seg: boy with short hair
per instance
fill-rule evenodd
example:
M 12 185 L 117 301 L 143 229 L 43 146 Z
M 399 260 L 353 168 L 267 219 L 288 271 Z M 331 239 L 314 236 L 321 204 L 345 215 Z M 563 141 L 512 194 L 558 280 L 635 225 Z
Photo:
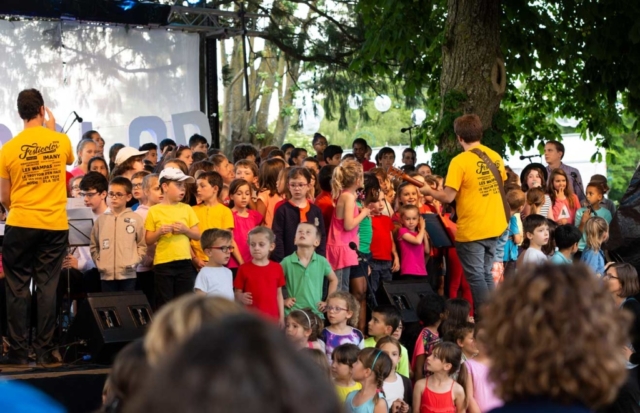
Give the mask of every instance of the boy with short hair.
M 106 201 L 109 183 L 103 175 L 97 172 L 89 172 L 81 178 L 79 185 L 80 192 L 80 196 L 84 201 L 84 205 L 92 210 L 95 222 L 108 208 Z M 73 253 L 66 256 L 63 262 L 62 270 L 67 270 L 74 269 L 83 273 L 83 277 L 87 283 L 86 288 L 89 292 L 97 292 L 100 290 L 98 281 L 100 278 L 99 274 L 91 255 L 91 251 L 89 246 L 76 247 Z
M 197 194 L 202 203 L 192 207 L 199 221 L 198 226 L 200 232 L 203 233 L 208 229 L 218 228 L 233 231 L 234 225 L 233 215 L 230 209 L 220 202 L 220 192 L 223 187 L 223 179 L 219 173 L 212 171 L 208 171 L 198 175 L 197 183 Z M 199 271 L 205 265 L 208 260 L 208 256 L 204 252 L 200 244 L 197 240 L 192 240 L 191 244 L 193 251 L 193 263 Z M 236 246 L 232 239 L 232 244 L 235 250 Z M 238 259 L 235 254 L 234 258 Z M 239 262 L 241 263 L 241 256 Z
M 555 242 L 558 249 L 551 258 L 551 262 L 555 264 L 573 264 L 573 256 L 578 250 L 578 244 L 583 235 L 579 229 L 573 225 L 569 224 L 561 225 L 556 228 L 554 235 Z
M 450 333 L 450 337 L 444 337 L 444 340 L 452 342 L 458 345 L 462 351 L 462 362 L 475 357 L 478 352 L 478 349 L 475 342 L 475 323 L 465 322 L 456 328 Z
M 338 166 L 342 160 L 343 149 L 337 145 L 328 145 L 325 149 L 323 153 L 323 157 L 327 165 Z
M 234 301 L 233 284 L 233 276 L 231 270 L 225 267 L 228 263 L 232 252 L 234 248 L 232 244 L 233 238 L 231 232 L 221 229 L 208 229 L 203 232 L 200 242 L 202 249 L 208 258 L 206 265 L 200 270 L 196 278 L 194 289 L 195 293 L 221 297 Z
M 522 261 L 523 265 L 532 264 L 536 265 L 548 262 L 548 258 L 542 251 L 542 247 L 548 243 L 549 239 L 549 227 L 546 218 L 540 215 L 534 215 L 536 214 L 527 216 L 523 224 L 526 238 L 522 245 L 525 250 Z
M 156 303 L 158 308 L 172 299 L 193 290 L 195 279 L 197 274 L 191 262 L 191 253 L 190 240 L 199 240 L 198 218 L 190 206 L 181 202 L 185 195 L 185 183 L 195 183 L 194 178 L 184 174 L 180 169 L 168 167 L 159 174 L 159 182 L 163 197 L 162 202 L 149 208 L 145 224 L 147 246 L 157 243 L 154 261 L 154 276 Z
M 512 189 L 506 193 L 507 202 L 510 208 L 510 218 L 508 227 L 498 240 L 496 244 L 496 255 L 495 260 L 498 264 L 503 263 L 502 272 L 500 270 L 497 278 L 501 280 L 505 276 L 509 277 L 515 273 L 515 266 L 518 256 L 518 247 L 522 242 L 522 237 L 518 225 L 518 218 L 516 214 L 522 212 L 526 199 L 525 193 L 519 189 Z M 496 281 L 496 275 L 494 272 L 494 281 Z M 496 270 L 494 263 L 494 271 Z
M 90 248 L 92 257 L 101 276 L 102 292 L 134 291 L 136 283 L 136 269 L 146 253 L 145 231 L 141 217 L 125 206 L 132 196 L 132 186 L 130 181 L 123 177 L 115 177 L 110 182 L 108 195 L 110 199 L 110 208 L 97 219 L 92 230 Z
M 295 236 L 296 251 L 282 260 L 281 265 L 284 271 L 289 298 L 284 300 L 285 313 L 310 307 L 320 318 L 327 304 L 322 301 L 324 279 L 328 279 L 328 296 L 337 290 L 338 280 L 327 259 L 316 253 L 315 249 L 320 245 L 321 237 L 317 226 L 307 222 L 299 223 Z
M 272 226 L 273 231 L 276 237 L 276 246 L 271 258 L 276 262 L 280 262 L 283 258 L 292 254 L 296 249 L 295 240 L 299 223 L 307 222 L 317 227 L 321 238 L 320 244 L 319 244 L 316 252 L 324 257 L 326 252 L 326 236 L 324 222 L 324 218 L 319 207 L 309 202 L 307 195 L 310 189 L 311 174 L 305 167 L 292 167 L 288 174 L 288 185 L 291 196 L 288 201 L 284 201 L 275 211 Z
M 262 225 L 251 230 L 248 235 L 248 241 L 252 260 L 247 262 L 240 266 L 233 284 L 235 289 L 236 299 L 245 305 L 261 313 L 274 321 L 278 321 L 280 326 L 284 328 L 284 301 L 282 289 L 285 285 L 285 276 L 281 265 L 269 259 L 269 254 L 275 247 L 275 235 L 270 229 Z
M 258 151 L 253 145 L 249 144 L 237 144 L 234 148 L 232 153 L 233 163 L 235 164 L 241 160 L 245 160 L 250 161 L 255 163 L 259 155 Z
M 321 169 L 318 175 L 318 182 L 321 189 L 320 193 L 316 198 L 314 202 L 321 210 L 324 220 L 325 229 L 330 228 L 335 207 L 331 191 L 332 191 L 331 183 L 333 178 L 333 172 L 336 166 L 332 165 L 324 165 Z
M 143 159 L 144 165 L 149 165 L 155 167 L 157 163 L 158 157 L 158 152 L 157 154 L 158 146 L 154 143 L 145 143 L 139 147 L 139 151 L 146 151 L 146 155 Z
M 368 331 L 369 337 L 364 340 L 364 348 L 375 347 L 377 341 L 383 337 L 392 335 L 398 327 L 401 320 L 401 313 L 396 307 L 389 305 L 383 305 L 377 307 L 372 310 L 371 319 L 368 324 Z M 398 373 L 409 378 L 409 362 L 407 349 L 401 345 L 401 355 L 396 370 Z
M 207 154 L 207 149 L 208 151 L 209 144 L 204 136 L 197 134 L 195 134 L 190 137 L 189 142 L 189 147 L 193 153 L 197 152 L 201 152 Z

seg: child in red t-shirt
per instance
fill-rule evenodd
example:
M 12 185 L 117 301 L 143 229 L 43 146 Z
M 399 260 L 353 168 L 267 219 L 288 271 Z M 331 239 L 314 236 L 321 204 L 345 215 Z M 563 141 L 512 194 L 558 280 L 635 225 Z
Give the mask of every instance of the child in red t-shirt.
M 284 328 L 284 302 L 282 288 L 285 284 L 284 272 L 280 264 L 269 260 L 269 255 L 275 248 L 275 236 L 270 228 L 260 226 L 251 230 L 248 235 L 248 242 L 252 260 L 244 263 L 238 269 L 237 275 L 233 283 L 236 299 L 245 305 L 261 313 L 271 319 L 278 321 L 280 326 Z
M 370 247 L 372 258 L 370 262 L 371 272 L 370 276 L 371 288 L 376 291 L 382 281 L 392 281 L 392 272 L 398 271 L 400 267 L 396 247 L 393 236 L 394 225 L 391 218 L 382 214 L 385 204 L 385 194 L 380 190 L 378 201 L 374 203 L 370 203 L 368 207 L 371 211 L 371 218 L 373 234 Z

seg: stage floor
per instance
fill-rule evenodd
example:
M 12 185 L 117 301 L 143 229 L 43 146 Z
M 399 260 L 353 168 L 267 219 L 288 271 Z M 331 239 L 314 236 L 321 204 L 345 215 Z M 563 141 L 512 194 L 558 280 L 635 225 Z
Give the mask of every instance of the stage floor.
M 63 364 L 44 367 L 32 363 L 25 366 L 3 366 L 0 370 L 0 379 L 11 380 L 20 380 L 39 389 L 61 404 L 71 413 L 93 412 L 100 407 L 103 385 L 110 370 L 107 366 L 89 365 L 68 365 Z

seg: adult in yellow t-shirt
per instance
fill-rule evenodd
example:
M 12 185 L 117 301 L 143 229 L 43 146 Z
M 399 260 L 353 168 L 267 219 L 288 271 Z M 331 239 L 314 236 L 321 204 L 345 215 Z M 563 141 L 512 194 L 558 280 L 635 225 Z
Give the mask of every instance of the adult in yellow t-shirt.
M 57 362 L 51 351 L 56 317 L 56 291 L 68 240 L 68 226 L 66 210 L 66 166 L 73 164 L 74 156 L 70 140 L 65 134 L 55 132 L 55 120 L 52 113 L 45 106 L 41 93 L 33 88 L 19 93 L 17 104 L 19 114 L 24 123 L 24 130 L 4 145 L 0 157 L 0 199 L 9 212 L 5 229 L 2 260 L 7 282 L 7 306 L 10 352 L 0 363 L 11 364 L 26 364 L 28 359 L 27 324 L 29 303 L 31 299 L 30 284 L 32 280 L 38 289 L 37 312 L 37 331 L 32 343 L 39 363 L 47 364 Z
M 474 308 L 479 309 L 486 300 L 487 295 L 494 287 L 491 269 L 493 264 L 497 238 L 507 229 L 508 219 L 505 214 L 498 183 L 490 169 L 482 159 L 471 150 L 478 149 L 486 154 L 499 170 L 503 182 L 507 179 L 503 161 L 500 155 L 480 143 L 483 131 L 482 124 L 477 115 L 465 115 L 455 119 L 454 128 L 458 142 L 465 151 L 457 156 L 450 163 L 443 190 L 434 190 L 426 184 L 421 190 L 423 194 L 432 196 L 441 202 L 446 203 L 456 202 L 455 208 L 457 217 L 456 249 L 472 292 L 474 303 Z

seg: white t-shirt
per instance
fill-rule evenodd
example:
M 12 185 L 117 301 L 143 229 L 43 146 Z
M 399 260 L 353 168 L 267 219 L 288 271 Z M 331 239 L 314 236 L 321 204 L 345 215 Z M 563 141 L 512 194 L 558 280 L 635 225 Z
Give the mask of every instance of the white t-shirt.
M 541 251 L 534 248 L 529 248 L 524 252 L 523 264 L 528 264 L 539 265 L 548 262 L 548 257 Z
M 383 381 L 383 389 L 385 394 L 385 398 L 387 401 L 387 405 L 390 406 L 397 400 L 404 400 L 404 384 L 402 378 L 399 374 L 396 374 L 396 382 L 391 382 Z
M 226 298 L 230 300 L 234 300 L 233 285 L 233 278 L 232 273 L 227 267 L 208 267 L 204 266 L 199 272 L 196 279 L 194 289 L 200 290 L 211 296 L 216 296 Z

